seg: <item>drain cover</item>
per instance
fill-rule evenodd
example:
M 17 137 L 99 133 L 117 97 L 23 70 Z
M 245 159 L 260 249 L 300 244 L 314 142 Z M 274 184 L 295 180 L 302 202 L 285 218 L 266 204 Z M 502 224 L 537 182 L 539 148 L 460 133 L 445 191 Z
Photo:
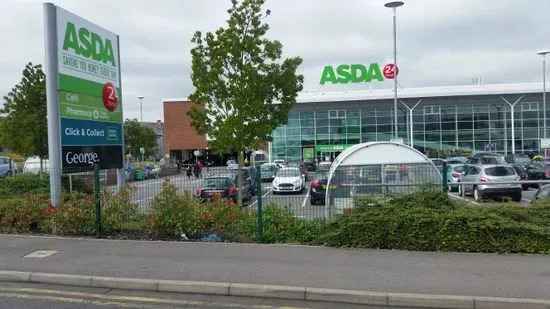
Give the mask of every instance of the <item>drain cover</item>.
M 24 256 L 26 258 L 45 258 L 51 256 L 59 251 L 53 250 L 38 250 Z

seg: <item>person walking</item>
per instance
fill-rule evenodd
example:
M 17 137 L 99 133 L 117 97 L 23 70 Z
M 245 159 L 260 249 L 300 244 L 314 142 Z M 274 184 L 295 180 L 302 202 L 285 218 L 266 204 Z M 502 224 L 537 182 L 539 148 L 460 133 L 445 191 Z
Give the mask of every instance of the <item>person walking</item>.
M 202 178 L 202 173 L 203 165 L 201 161 L 198 161 L 197 165 L 198 171 L 198 178 Z
M 186 174 L 188 179 L 191 179 L 192 174 L 193 170 L 192 172 L 192 168 L 191 164 L 188 164 L 186 170 Z

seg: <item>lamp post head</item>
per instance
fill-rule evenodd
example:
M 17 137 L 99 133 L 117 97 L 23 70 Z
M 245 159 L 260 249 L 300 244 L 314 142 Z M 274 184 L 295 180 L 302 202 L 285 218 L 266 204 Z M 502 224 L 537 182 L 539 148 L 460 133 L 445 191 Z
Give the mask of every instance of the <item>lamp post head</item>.
M 405 4 L 404 3 L 403 1 L 390 1 L 392 2 L 387 2 L 384 6 L 388 8 L 396 8 L 401 6 Z
M 542 50 L 536 53 L 539 55 L 544 56 L 547 54 L 550 54 L 550 50 Z
M 145 96 L 138 96 L 138 99 L 142 100 L 144 97 Z

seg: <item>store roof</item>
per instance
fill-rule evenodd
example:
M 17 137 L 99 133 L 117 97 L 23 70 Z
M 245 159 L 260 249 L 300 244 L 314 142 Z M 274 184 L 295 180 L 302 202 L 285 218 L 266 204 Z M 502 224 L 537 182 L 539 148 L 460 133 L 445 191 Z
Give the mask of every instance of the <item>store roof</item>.
M 415 88 L 398 88 L 398 95 L 399 99 L 415 98 L 443 97 L 462 96 L 491 95 L 504 95 L 515 94 L 542 93 L 542 83 L 517 83 L 513 84 L 482 84 L 454 86 L 421 87 Z M 393 89 L 390 88 L 386 89 L 361 90 L 339 91 L 315 92 L 303 92 L 298 95 L 297 103 L 331 102 L 338 101 L 377 100 L 394 99 Z M 167 98 L 162 100 L 164 103 L 173 102 L 188 102 L 189 98 Z
M 542 83 L 523 83 L 521 84 L 490 84 L 474 85 L 452 86 L 445 86 L 398 89 L 398 99 L 415 98 L 444 97 L 455 96 L 497 95 L 536 93 L 542 93 Z M 348 91 L 328 92 L 300 93 L 297 99 L 297 103 L 329 102 L 340 101 L 375 100 L 393 99 L 394 96 L 393 89 L 378 89 L 376 90 L 358 90 Z

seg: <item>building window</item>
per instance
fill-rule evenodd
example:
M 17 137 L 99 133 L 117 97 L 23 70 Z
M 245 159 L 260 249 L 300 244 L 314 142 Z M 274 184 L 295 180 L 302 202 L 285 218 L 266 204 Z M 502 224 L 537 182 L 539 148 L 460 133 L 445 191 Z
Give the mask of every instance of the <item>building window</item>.
M 330 111 L 329 112 L 329 118 L 334 119 L 345 118 L 346 116 L 346 110 L 332 110 Z
M 433 115 L 440 114 L 440 106 L 424 106 L 424 114 L 427 115 Z
M 525 102 L 523 103 L 522 104 L 522 111 L 538 111 L 538 102 Z

